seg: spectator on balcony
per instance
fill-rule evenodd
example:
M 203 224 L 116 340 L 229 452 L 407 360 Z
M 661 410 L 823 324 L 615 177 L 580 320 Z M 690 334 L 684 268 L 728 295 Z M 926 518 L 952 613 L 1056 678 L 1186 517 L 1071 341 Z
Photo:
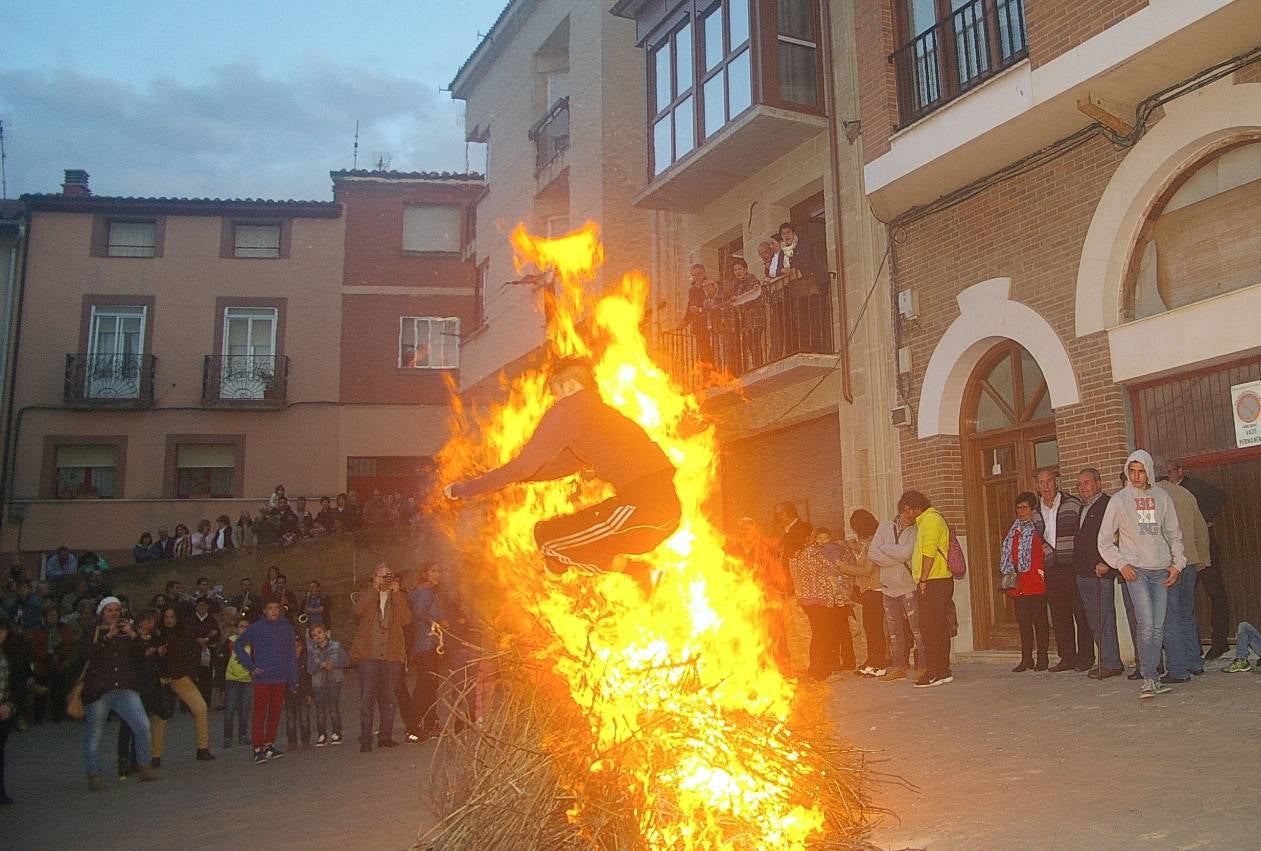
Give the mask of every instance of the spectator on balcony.
M 254 534 L 255 542 L 260 547 L 277 543 L 279 539 L 279 521 L 274 509 L 265 503 L 259 510 L 257 516 L 254 520 L 251 528 Z
M 303 518 L 314 519 L 314 517 L 308 509 L 306 496 L 297 496 L 291 504 L 291 509 L 300 522 Z
M 161 552 L 160 559 L 168 559 L 174 557 L 174 551 L 176 539 L 170 535 L 166 526 L 160 525 L 158 528 L 158 536 L 154 544 L 159 547 Z
M 766 262 L 766 275 L 768 279 L 778 277 L 785 273 L 786 269 L 782 266 L 783 261 L 782 248 L 782 239 L 779 229 L 768 237 L 768 242 L 772 255 L 769 261 Z
M 182 559 L 191 557 L 192 553 L 192 539 L 187 526 L 181 523 L 175 526 L 174 536 L 175 542 L 172 549 L 173 557 Z
M 793 223 L 785 222 L 780 226 L 781 242 L 778 267 L 781 273 L 789 275 L 790 283 L 785 293 L 783 335 L 786 355 L 802 351 L 818 352 L 823 341 L 820 311 L 816 308 L 812 310 L 820 284 L 818 278 L 823 272 L 817 247 L 800 239 Z
M 730 370 L 733 353 L 729 344 L 726 316 L 726 308 L 728 301 L 726 289 L 717 281 L 707 278 L 703 284 L 704 298 L 702 302 L 702 321 L 712 354 L 712 363 L 717 369 Z
M 329 530 L 338 533 L 355 531 L 357 527 L 354 514 L 349 503 L 347 494 L 341 493 L 336 498 L 336 506 L 334 510 L 334 525 Z
M 314 519 L 316 523 L 328 532 L 333 532 L 336 528 L 336 512 L 333 508 L 329 496 L 321 496 L 319 503 L 320 507 Z
M 733 316 L 733 351 L 738 358 L 739 363 L 732 366 L 732 370 L 740 373 L 763 365 L 765 361 L 766 302 L 762 296 L 763 289 L 760 281 L 749 272 L 748 265 L 744 258 L 737 256 L 732 259 L 732 280 L 727 286 L 731 299 L 730 304 Z
M 684 317 L 677 329 L 689 328 L 696 342 L 696 354 L 698 363 L 712 364 L 714 359 L 712 345 L 709 334 L 705 311 L 707 273 L 704 264 L 694 262 L 689 269 L 690 281 L 687 304 Z
M 777 253 L 769 240 L 764 240 L 757 245 L 757 252 L 762 264 L 763 278 L 771 278 L 771 264 Z
M 235 542 L 237 546 L 248 547 L 256 542 L 253 536 L 253 518 L 248 510 L 243 510 L 239 516 L 236 525 L 236 530 Z
M 269 500 L 271 508 L 275 508 L 278 507 L 281 500 L 286 498 L 285 488 L 283 484 L 277 484 Z
M 43 573 L 44 578 L 50 581 L 61 577 L 74 575 L 78 569 L 78 559 L 69 551 L 68 547 L 62 545 L 52 554 L 46 560 Z
M 233 535 L 232 522 L 226 514 L 221 514 L 216 518 L 214 531 L 212 535 L 212 549 L 216 552 L 235 548 Z
M 92 551 L 84 551 L 78 556 L 79 571 L 88 575 L 94 571 L 106 571 L 110 569 L 110 566 L 106 559 Z
M 214 549 L 214 536 L 211 523 L 209 519 L 204 518 L 197 523 L 197 531 L 191 535 L 191 556 L 196 557 L 211 553 Z
M 142 563 L 160 560 L 163 556 L 162 545 L 154 542 L 152 535 L 146 531 L 141 534 L 136 545 L 132 549 L 133 562 Z
M 356 490 L 350 490 L 347 494 L 347 506 L 350 513 L 352 522 L 350 530 L 356 530 L 362 527 L 363 523 L 363 505 Z

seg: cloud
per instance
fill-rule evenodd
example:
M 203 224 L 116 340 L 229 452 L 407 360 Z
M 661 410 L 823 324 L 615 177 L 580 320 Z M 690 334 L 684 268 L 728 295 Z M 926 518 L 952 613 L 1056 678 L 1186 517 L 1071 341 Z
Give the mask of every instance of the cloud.
M 91 174 L 93 192 L 104 195 L 295 198 L 320 200 L 332 198 L 328 170 L 351 167 L 355 121 L 360 121 L 359 166 L 368 168 L 378 152 L 391 154 L 391 168 L 402 170 L 464 170 L 465 152 L 459 105 L 437 90 L 437 84 L 366 68 L 336 64 L 317 56 L 307 58 L 283 75 L 268 75 L 253 61 L 241 60 L 211 68 L 207 82 L 196 84 L 159 76 L 140 86 L 67 69 L 54 71 L 0 70 L 0 116 L 5 120 L 9 194 L 59 191 L 63 168 L 83 168 Z

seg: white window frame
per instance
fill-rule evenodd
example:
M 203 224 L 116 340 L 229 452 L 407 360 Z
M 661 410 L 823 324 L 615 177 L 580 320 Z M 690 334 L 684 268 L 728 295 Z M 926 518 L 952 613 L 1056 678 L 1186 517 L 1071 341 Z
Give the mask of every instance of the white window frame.
M 283 236 L 281 223 L 271 222 L 244 222 L 233 222 L 233 254 L 234 258 L 253 259 L 275 259 L 281 257 L 281 247 Z M 265 229 L 275 231 L 275 245 L 254 245 L 242 246 L 241 241 L 241 229 L 249 229 L 253 232 L 257 233 Z
M 156 221 L 107 220 L 106 253 L 108 257 L 139 258 L 152 258 L 156 256 L 157 238 L 157 225 Z M 123 243 L 115 241 L 115 227 L 134 227 L 141 226 L 150 228 L 149 239 L 148 243 L 138 242 Z
M 410 316 L 400 316 L 397 368 L 403 369 L 459 369 L 460 318 L 455 317 Z M 405 342 L 409 342 L 414 353 L 419 350 L 422 339 L 422 330 L 428 356 L 425 364 L 405 363 L 403 351 Z M 445 360 L 450 362 L 435 363 L 432 355 L 435 351 L 449 356 Z M 443 344 L 435 347 L 435 342 Z
M 146 335 L 147 305 L 91 305 L 85 368 L 85 396 L 90 399 L 101 398 L 138 399 L 141 388 Z M 119 328 L 124 319 L 139 319 L 139 328 L 135 340 L 135 351 L 129 351 Z M 101 351 L 101 333 L 113 333 L 113 345 L 111 351 Z M 113 325 L 112 332 L 102 328 L 107 324 Z

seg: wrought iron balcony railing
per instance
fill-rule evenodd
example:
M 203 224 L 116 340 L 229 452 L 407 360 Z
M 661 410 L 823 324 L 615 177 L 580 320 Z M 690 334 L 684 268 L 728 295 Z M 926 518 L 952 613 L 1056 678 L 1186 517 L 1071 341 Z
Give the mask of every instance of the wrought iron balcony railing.
M 564 97 L 557 100 L 548 111 L 529 131 L 529 138 L 536 143 L 536 175 L 541 173 L 568 149 L 570 141 L 570 122 L 569 97 Z
M 757 295 L 731 299 L 722 307 L 704 311 L 684 328 L 663 332 L 659 336 L 658 357 L 662 365 L 685 391 L 692 392 L 710 383 L 721 384 L 723 376 L 737 378 L 772 363 L 800 354 L 835 354 L 830 285 L 826 276 L 765 283 Z
M 245 355 L 206 355 L 203 373 L 202 402 L 206 405 L 283 406 L 287 398 L 287 383 L 290 359 L 286 356 L 243 354 Z
M 123 354 L 67 353 L 64 380 L 64 399 L 67 404 L 88 407 L 147 407 L 152 405 L 156 364 L 156 357 L 148 354 Z
M 954 11 L 892 53 L 889 58 L 896 68 L 901 126 L 907 126 L 1001 71 L 1024 59 L 1028 51 L 1023 0 L 972 0 Z

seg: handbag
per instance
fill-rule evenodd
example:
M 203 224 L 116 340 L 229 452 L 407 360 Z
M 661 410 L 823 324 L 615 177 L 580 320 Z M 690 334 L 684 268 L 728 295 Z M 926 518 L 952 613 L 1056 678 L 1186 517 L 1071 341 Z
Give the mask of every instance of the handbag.
M 76 682 L 67 695 L 66 715 L 76 720 L 81 720 L 85 718 L 85 706 L 83 700 L 83 689 L 88 665 L 85 665 Z

